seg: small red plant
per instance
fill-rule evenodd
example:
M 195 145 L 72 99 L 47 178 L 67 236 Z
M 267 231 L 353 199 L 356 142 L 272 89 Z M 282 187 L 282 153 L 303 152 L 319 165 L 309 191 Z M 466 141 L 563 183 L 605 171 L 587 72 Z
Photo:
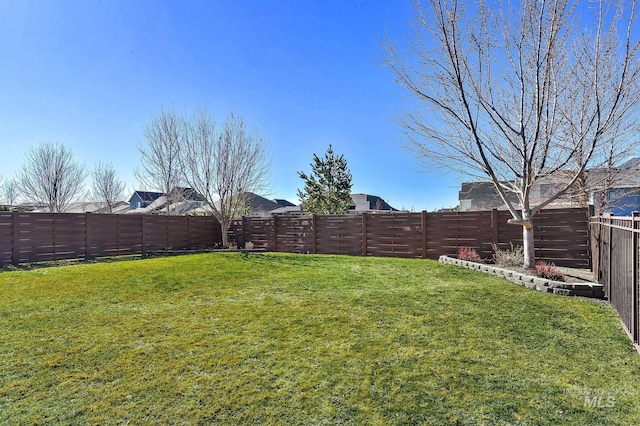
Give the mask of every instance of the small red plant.
M 469 261 L 479 263 L 484 263 L 484 261 L 478 254 L 475 249 L 467 247 L 462 247 L 458 249 L 457 258 L 461 260 Z
M 547 279 L 554 281 L 565 281 L 565 275 L 557 268 L 555 264 L 542 261 L 537 261 L 535 266 L 532 270 L 533 274 L 539 277 Z

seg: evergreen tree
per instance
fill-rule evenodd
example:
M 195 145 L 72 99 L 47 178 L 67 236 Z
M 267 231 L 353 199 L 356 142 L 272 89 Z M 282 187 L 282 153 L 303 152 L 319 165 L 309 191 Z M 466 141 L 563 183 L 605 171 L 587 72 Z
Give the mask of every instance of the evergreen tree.
M 298 195 L 305 210 L 311 213 L 320 214 L 344 214 L 348 212 L 351 201 L 352 176 L 347 166 L 347 162 L 343 155 L 336 156 L 330 145 L 322 160 L 315 153 L 312 165 L 312 171 L 310 176 L 301 171 L 297 173 L 304 181 L 304 190 L 298 190 Z

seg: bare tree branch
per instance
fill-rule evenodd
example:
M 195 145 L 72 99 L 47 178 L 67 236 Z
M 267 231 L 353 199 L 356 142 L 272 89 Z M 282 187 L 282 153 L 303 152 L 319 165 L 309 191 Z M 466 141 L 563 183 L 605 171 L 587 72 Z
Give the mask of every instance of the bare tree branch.
M 429 0 L 427 5 L 416 2 L 415 38 L 406 62 L 394 43 L 386 43 L 387 64 L 393 72 L 397 82 L 418 100 L 421 112 L 409 112 L 398 119 L 407 137 L 406 147 L 427 168 L 445 168 L 476 178 L 490 179 L 512 217 L 510 222 L 523 226 L 526 267 L 534 264 L 532 218 L 541 209 L 580 186 L 592 185 L 597 179 L 588 179 L 589 171 L 622 163 L 637 145 L 640 69 L 637 35 L 631 31 L 637 20 L 636 1 L 599 1 L 593 10 L 596 27 L 581 24 L 579 1 L 568 0 L 480 1 L 476 3 L 453 0 Z M 543 196 L 537 195 L 536 188 L 545 182 L 553 184 Z
M 27 153 L 23 164 L 18 176 L 19 187 L 23 197 L 27 201 L 42 204 L 51 212 L 65 212 L 71 203 L 75 201 L 83 193 L 86 170 L 83 164 L 74 161 L 72 151 L 62 144 L 48 142 L 39 144 L 30 148 Z
M 221 225 L 224 246 L 228 246 L 227 231 L 232 218 L 242 215 L 246 210 L 248 193 L 263 193 L 267 188 L 269 163 L 267 159 L 266 145 L 256 132 L 247 129 L 242 118 L 233 114 L 229 115 L 219 131 L 214 120 L 205 109 L 200 109 L 191 117 L 184 117 L 182 121 L 181 164 L 185 179 L 189 186 L 202 195 Z
M 104 204 L 105 212 L 111 214 L 116 203 L 122 200 L 125 188 L 125 183 L 117 177 L 117 174 L 112 164 L 99 162 L 92 172 L 93 182 L 92 187 L 95 200 Z
M 163 193 L 166 198 L 166 214 L 171 215 L 171 205 L 178 200 L 174 198 L 179 196 L 180 191 L 171 191 L 175 188 L 180 186 L 182 182 L 183 172 L 180 167 L 180 142 L 183 137 L 182 119 L 172 110 L 168 111 L 161 107 L 161 112 L 157 115 L 153 115 L 149 124 L 145 127 L 144 132 L 147 144 L 137 146 L 141 156 L 141 166 L 133 172 L 141 184 L 145 185 L 145 190 L 157 190 Z
M 3 197 L 9 206 L 15 205 L 20 195 L 20 187 L 19 182 L 14 179 L 6 181 L 3 186 Z

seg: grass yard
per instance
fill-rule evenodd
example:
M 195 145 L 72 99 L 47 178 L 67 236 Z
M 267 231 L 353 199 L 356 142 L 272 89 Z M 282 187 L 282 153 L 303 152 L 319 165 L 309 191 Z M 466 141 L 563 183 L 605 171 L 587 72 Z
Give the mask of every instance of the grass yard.
M 80 265 L 0 273 L 0 424 L 9 424 L 367 424 L 635 424 L 640 418 L 640 358 L 624 333 L 613 309 L 605 303 L 544 294 L 468 270 L 424 260 L 305 255 L 224 253 Z

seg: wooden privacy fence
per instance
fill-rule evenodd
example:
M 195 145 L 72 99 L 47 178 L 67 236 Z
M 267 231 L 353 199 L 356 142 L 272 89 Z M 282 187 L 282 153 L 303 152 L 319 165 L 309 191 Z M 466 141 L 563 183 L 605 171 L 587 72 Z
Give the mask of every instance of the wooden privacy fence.
M 522 246 L 522 227 L 508 224 L 509 212 L 495 210 L 490 211 L 434 213 L 408 213 L 404 212 L 386 213 L 363 213 L 358 215 L 300 216 L 274 216 L 267 218 L 243 217 L 232 222 L 229 234 L 240 245 L 250 241 L 257 247 L 269 250 L 286 252 L 410 257 L 437 259 L 442 254 L 455 256 L 459 247 L 473 247 L 483 259 L 492 257 L 492 243 L 503 249 L 509 248 L 511 243 Z M 534 218 L 536 258 L 556 263 L 556 265 L 586 268 L 590 266 L 588 227 L 588 209 L 582 208 L 544 210 Z
M 212 248 L 221 243 L 221 234 L 219 222 L 213 217 L 169 216 L 151 215 L 121 215 L 86 213 L 85 214 L 0 212 L 0 265 L 110 256 L 141 254 L 168 249 L 179 250 Z
M 616 309 L 622 321 L 633 338 L 634 342 L 640 343 L 640 314 L 638 304 L 640 295 L 638 282 L 640 265 L 639 266 L 640 217 L 636 214 L 632 217 L 593 217 L 590 223 L 592 243 L 593 270 L 597 277 L 599 282 L 604 285 L 605 295 Z

